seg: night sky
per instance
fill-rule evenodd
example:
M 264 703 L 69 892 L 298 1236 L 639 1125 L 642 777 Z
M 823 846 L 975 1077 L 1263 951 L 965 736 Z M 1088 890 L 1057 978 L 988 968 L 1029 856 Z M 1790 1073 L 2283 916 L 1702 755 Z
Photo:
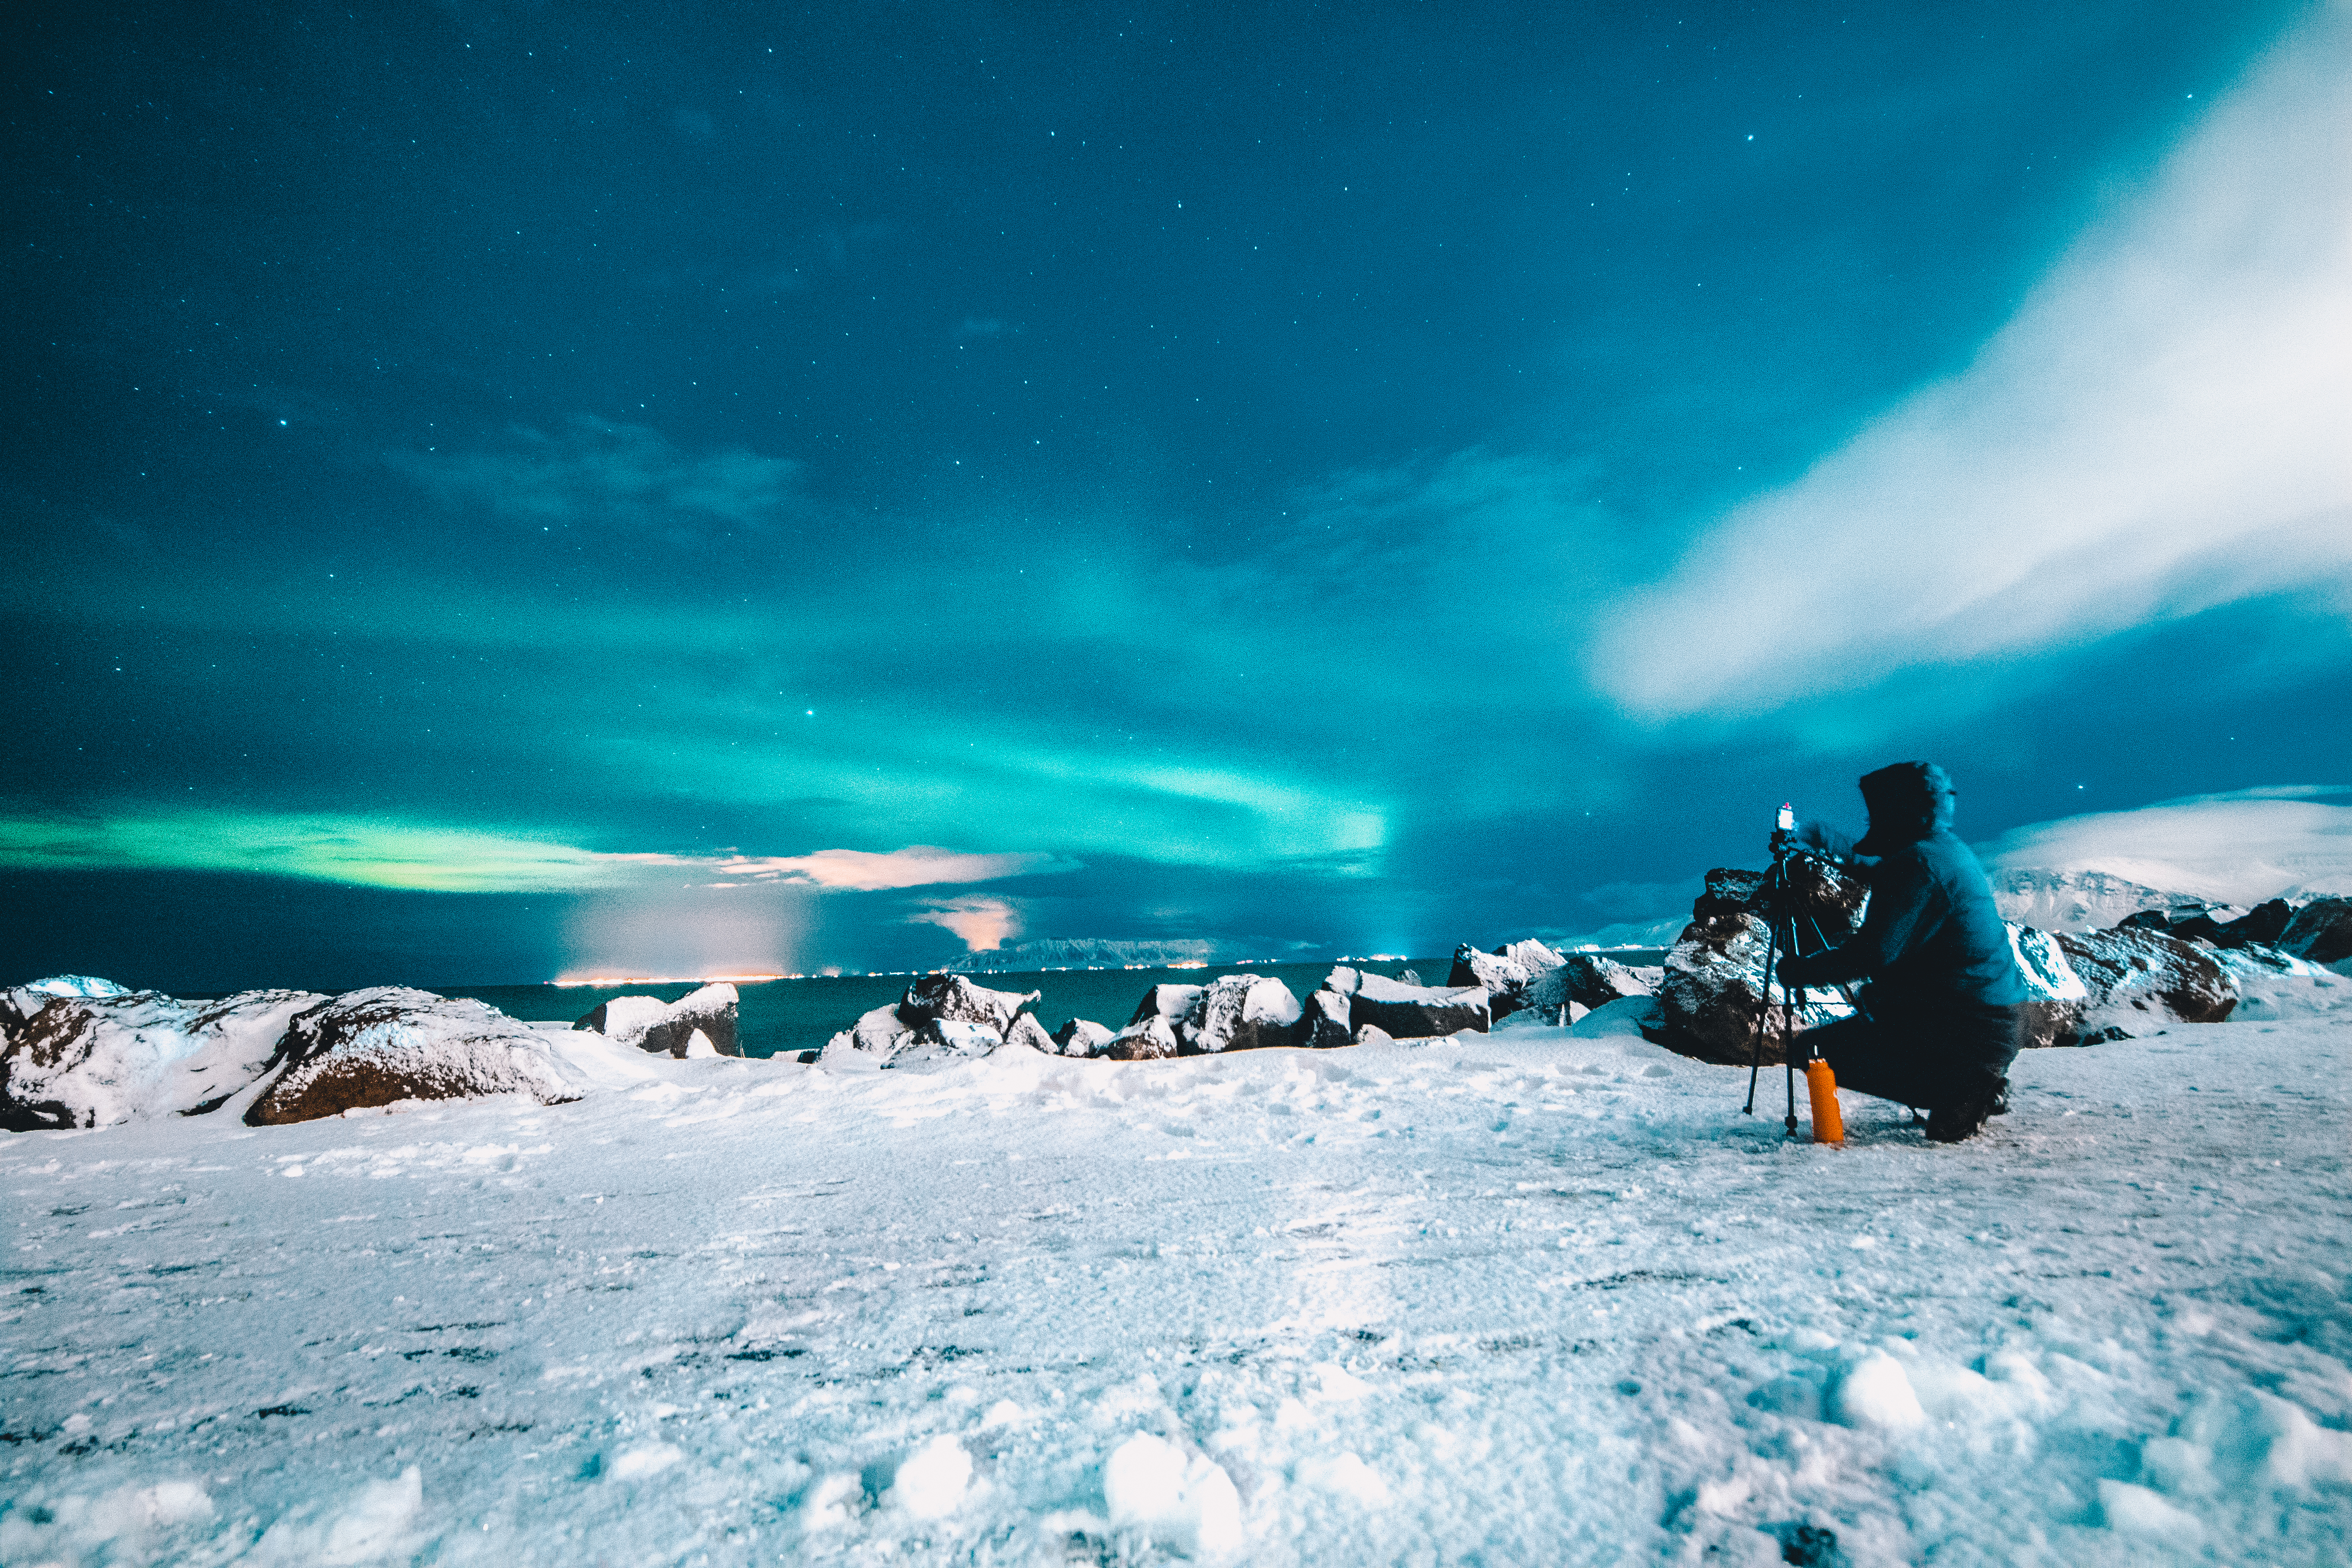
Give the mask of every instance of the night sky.
M 2340 5 L 1495 5 L 568 7 L 467 1 L 447 6 L 12 6 L 5 18 L 5 664 L 10 723 L 0 754 L 0 983 L 64 969 L 184 989 L 923 966 L 1001 941 L 1205 937 L 1264 957 L 1435 950 L 1672 915 L 1708 865 L 1756 861 L 1780 801 L 1858 825 L 1857 773 L 1916 755 L 1953 771 L 1965 836 L 2195 794 L 2346 779 L 2352 704 L 2352 12 Z

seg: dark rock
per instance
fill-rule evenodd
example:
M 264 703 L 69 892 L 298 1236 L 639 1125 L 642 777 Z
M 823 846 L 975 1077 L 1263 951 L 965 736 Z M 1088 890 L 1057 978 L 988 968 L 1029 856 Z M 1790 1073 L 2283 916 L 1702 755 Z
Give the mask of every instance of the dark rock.
M 1728 897 L 1717 897 L 1711 906 L 1720 911 L 1695 919 L 1667 954 L 1657 994 L 1661 1011 L 1656 1043 L 1701 1060 L 1745 1066 L 1755 1055 L 1769 931 L 1763 919 L 1730 907 Z M 1852 1011 L 1832 991 L 1812 990 L 1795 1021 L 1799 1034 Z M 1781 988 L 1773 984 L 1775 1005 L 1766 1052 L 1768 1060 L 1780 1049 L 1782 1020 L 1777 1006 Z M 1710 892 L 1715 891 L 1715 873 L 1710 873 Z
M 1181 1054 L 1218 1054 L 1225 1051 L 1289 1046 L 1303 1015 L 1300 1004 L 1281 979 L 1266 975 L 1234 974 L 1222 976 L 1199 990 L 1176 1026 Z
M 2226 1020 L 2239 1000 L 2237 986 L 2213 955 L 2188 942 L 2146 928 L 2123 927 L 2103 932 L 2052 933 L 2087 992 L 2085 1016 L 2103 1009 L 2127 1008 L 2156 1019 L 2210 1024 Z
M 2281 931 L 2275 944 L 2283 952 L 2314 964 L 2332 965 L 2352 956 L 2352 898 L 2332 897 L 2315 900 L 2295 912 Z
M 1057 1044 L 1033 1015 L 1024 1011 L 1016 1016 L 1012 1026 L 1003 1038 L 1005 1047 L 1025 1047 L 1048 1055 L 1060 1054 Z
M 407 1100 L 471 1098 L 520 1092 L 548 1105 L 579 1099 L 576 1073 L 560 1061 L 537 1032 L 476 1000 L 452 1000 L 402 987 L 379 987 L 345 994 L 309 1008 L 292 1017 L 268 1066 L 276 1075 L 245 1114 L 247 1124 L 257 1126 L 302 1121 Z
M 1318 988 L 1304 1004 L 1296 1043 L 1309 1048 L 1328 1048 L 1353 1044 L 1353 1027 L 1349 996 L 1327 988 Z
M 1489 995 L 1483 986 L 1451 989 L 1426 988 L 1340 966 L 1328 974 L 1323 987 L 1348 998 L 1351 1022 L 1359 1033 L 1369 1025 L 1395 1038 L 1433 1037 L 1468 1029 L 1485 1032 L 1490 1026 Z
M 1164 1016 L 1153 1015 L 1133 1024 L 1115 1036 L 1104 1047 L 1102 1055 L 1109 1059 L 1128 1061 L 1171 1058 L 1179 1054 L 1179 1043 L 1173 1026 Z
M 2271 900 L 2257 905 L 2239 920 L 2221 925 L 2217 934 L 2210 938 L 2218 947 L 2241 948 L 2252 943 L 2275 947 L 2297 912 L 2294 907 L 2282 898 Z
M 2172 922 L 2171 911 L 2161 909 L 2149 909 L 2138 911 L 2117 923 L 2114 930 L 2151 930 L 2161 932 L 2168 930 Z
M 1580 953 L 1570 955 L 1562 967 L 1564 999 L 1591 1010 L 1625 997 L 1653 994 L 1653 986 L 1629 967 L 1599 954 Z

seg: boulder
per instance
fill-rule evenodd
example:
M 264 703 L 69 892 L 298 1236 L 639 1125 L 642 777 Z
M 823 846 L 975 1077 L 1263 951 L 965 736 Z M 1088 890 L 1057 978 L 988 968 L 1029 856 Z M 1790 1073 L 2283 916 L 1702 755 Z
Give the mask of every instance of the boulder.
M 1173 1058 L 1179 1054 L 1179 1042 L 1173 1026 L 1166 1016 L 1155 1015 L 1130 1025 L 1111 1038 L 1100 1053 L 1109 1059 L 1126 1061 L 1162 1059 Z
M 1223 975 L 1199 990 L 1176 1026 L 1181 1054 L 1193 1055 L 1292 1045 L 1302 1014 L 1301 1005 L 1284 982 L 1273 976 L 1244 974 Z
M 1034 991 L 1021 994 L 983 989 L 961 973 L 933 973 L 919 977 L 898 1004 L 898 1017 L 908 1028 L 916 1028 L 933 1018 L 983 1024 L 1002 1037 L 1011 1029 L 1015 1016 L 1034 1006 L 1043 994 Z
M 406 987 L 377 987 L 344 994 L 294 1015 L 268 1066 L 276 1074 L 245 1113 L 246 1123 L 257 1126 L 301 1121 L 408 1100 L 462 1099 L 520 1093 L 549 1105 L 579 1099 L 579 1071 L 561 1060 L 540 1033 L 474 999 L 448 999 Z
M 1076 1058 L 1087 1058 L 1102 1055 L 1116 1033 L 1108 1026 L 1092 1021 L 1072 1017 L 1050 1037 L 1055 1050 L 1061 1055 Z
M 1056 1043 L 1032 1014 L 1024 1011 L 1016 1016 L 1012 1026 L 1003 1037 L 1003 1044 L 1008 1047 L 1024 1047 L 1049 1055 L 1059 1054 Z
M 1310 1048 L 1328 1048 L 1347 1046 L 1355 1042 L 1349 996 L 1328 988 L 1320 988 L 1312 993 L 1303 1007 L 1296 1043 Z
M 936 1017 L 924 1020 L 913 1032 L 912 1042 L 894 1058 L 894 1064 L 944 1057 L 978 1058 L 989 1056 L 1006 1043 L 1004 1037 L 986 1024 L 961 1018 Z
M 2089 989 L 2074 969 L 2057 935 L 2012 922 L 2005 922 L 2011 949 L 2028 995 L 2023 1006 L 2023 1045 L 2029 1048 L 2084 1044 L 2084 1018 L 2091 998 Z
M 2316 900 L 2294 913 L 2281 931 L 2275 944 L 2282 952 L 2314 964 L 2330 967 L 2352 956 L 2352 898 L 2332 897 Z
M 1637 971 L 1600 954 L 1572 954 L 1560 970 L 1560 1000 L 1595 1010 L 1624 998 L 1654 994 L 1656 984 L 1650 975 L 1663 979 L 1663 971 Z
M 1529 991 L 1538 976 L 1528 966 L 1508 956 L 1483 952 L 1465 942 L 1456 948 L 1447 983 L 1449 988 L 1483 987 L 1488 992 L 1490 1020 L 1496 1021 L 1530 1005 Z
M 1832 862 L 1804 854 L 1788 858 L 1788 893 L 1799 917 L 1799 938 L 1802 950 L 1809 952 L 1843 942 L 1858 927 L 1869 889 L 1863 880 Z M 1704 890 L 1693 904 L 1694 921 L 1737 913 L 1761 916 L 1769 872 L 1718 868 L 1706 873 Z
M 1139 1004 L 1129 1021 L 1130 1026 L 1155 1016 L 1169 1020 L 1171 1026 L 1190 1013 L 1198 998 L 1202 986 L 1187 984 L 1160 984 L 1151 988 Z
M 0 1050 L 0 1126 L 13 1131 L 105 1126 L 145 1116 L 207 1113 L 254 1083 L 269 1064 L 292 1016 L 326 999 L 315 994 L 278 990 L 247 992 L 209 1004 L 182 1001 L 156 993 L 130 993 L 111 985 L 105 991 L 16 988 L 3 1005 L 17 1018 Z M 39 1004 L 25 1017 L 26 1004 Z
M 835 1059 L 848 1052 L 877 1058 L 885 1063 L 914 1043 L 914 1031 L 899 1020 L 898 1004 L 888 1004 L 863 1013 L 852 1026 L 831 1037 L 818 1058 Z
M 618 1044 L 634 1045 L 650 1053 L 682 1058 L 691 1055 L 740 1056 L 738 1027 L 739 995 L 733 984 L 718 983 L 704 986 L 670 1005 L 647 996 L 623 996 L 599 1005 L 573 1024 L 573 1029 L 597 1031 Z M 708 1050 L 692 1048 L 697 1034 L 703 1038 Z
M 2083 1004 L 2084 1022 L 2094 1026 L 2120 1026 L 2137 1033 L 2137 1025 L 2166 1022 L 2210 1023 L 2225 1021 L 2239 1000 L 2235 983 L 2210 952 L 2189 942 L 2152 930 L 2124 927 L 2100 932 L 2052 934 L 2087 994 Z
M 1499 947 L 1494 951 L 1496 955 L 1518 963 L 1533 975 L 1559 967 L 1565 961 L 1563 955 L 1552 950 L 1539 941 L 1530 939 Z
M 1432 1037 L 1468 1029 L 1484 1032 L 1491 1026 L 1490 995 L 1484 986 L 1432 989 L 1342 966 L 1332 969 L 1322 987 L 1348 999 L 1350 1020 L 1358 1032 L 1370 1024 L 1394 1038 Z
M 1697 901 L 1701 908 L 1713 910 L 1696 918 L 1667 954 L 1656 994 L 1659 1005 L 1656 1042 L 1681 1054 L 1713 1062 L 1746 1066 L 1754 1058 L 1759 1015 L 1764 1001 L 1764 965 L 1769 935 L 1765 921 L 1743 910 L 1727 894 L 1718 894 L 1717 872 L 1708 873 L 1708 895 Z M 1798 1033 L 1852 1013 L 1852 1008 L 1835 991 L 1811 988 L 1795 1021 Z M 1780 1048 L 1783 992 L 1777 980 L 1771 983 L 1772 1020 L 1765 1054 L 1769 1061 Z

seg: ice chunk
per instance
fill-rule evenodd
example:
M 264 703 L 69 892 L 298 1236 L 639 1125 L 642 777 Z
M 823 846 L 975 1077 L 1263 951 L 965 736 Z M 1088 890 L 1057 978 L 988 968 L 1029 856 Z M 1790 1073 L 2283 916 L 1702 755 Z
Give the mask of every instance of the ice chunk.
M 887 1500 L 919 1519 L 941 1519 L 956 1510 L 963 1502 L 973 1471 L 971 1457 L 955 1437 L 942 1434 L 921 1445 L 898 1466 Z

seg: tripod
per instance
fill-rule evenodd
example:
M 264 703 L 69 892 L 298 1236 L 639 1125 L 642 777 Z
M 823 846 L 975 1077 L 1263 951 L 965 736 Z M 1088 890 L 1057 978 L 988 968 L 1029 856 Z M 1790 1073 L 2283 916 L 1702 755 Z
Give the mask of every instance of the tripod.
M 1785 829 L 1773 834 L 1773 864 L 1755 901 L 1767 922 L 1768 935 L 1748 1095 L 1742 1115 L 1753 1115 L 1764 1049 L 1774 1005 L 1773 992 L 1780 954 L 1797 954 L 1800 918 L 1811 930 L 1818 952 L 1832 945 L 1811 912 L 1801 909 L 1790 882 L 1790 864 L 1804 858 Z M 1795 1136 L 1794 1088 L 1798 1065 L 1795 1053 L 1796 1018 L 1805 1004 L 1808 986 L 1784 984 L 1781 989 L 1782 1046 L 1786 1095 L 1784 1124 L 1789 1136 Z

